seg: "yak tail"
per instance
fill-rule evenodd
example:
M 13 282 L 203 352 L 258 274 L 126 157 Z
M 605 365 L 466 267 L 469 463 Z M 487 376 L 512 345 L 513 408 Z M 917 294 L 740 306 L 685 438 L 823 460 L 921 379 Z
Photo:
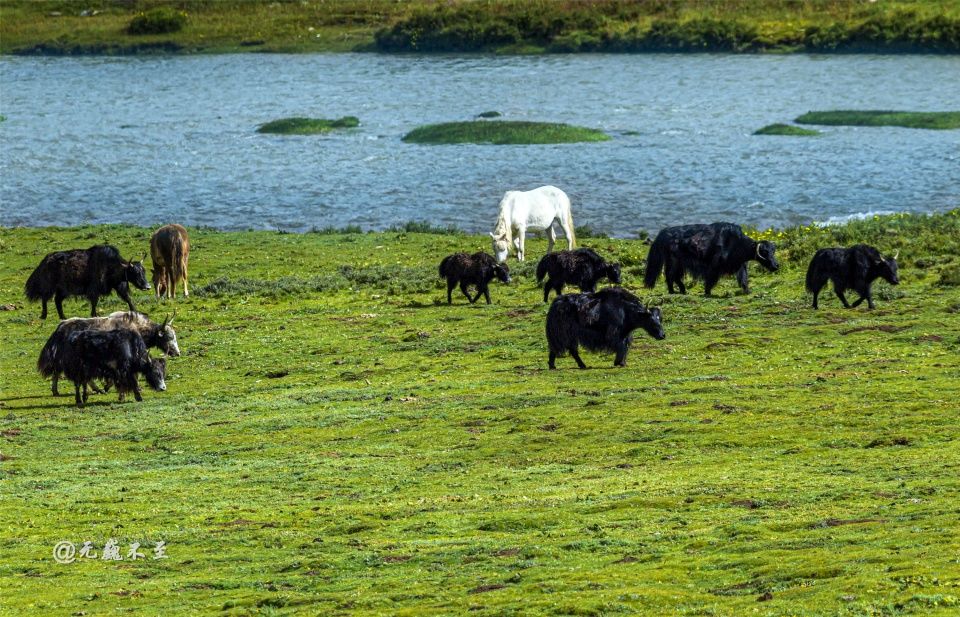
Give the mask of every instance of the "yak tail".
M 51 295 L 50 291 L 45 284 L 46 274 L 45 263 L 41 263 L 33 272 L 26 281 L 24 292 L 28 300 L 33 301 L 38 301 Z
M 657 280 L 664 265 L 664 257 L 665 247 L 662 247 L 658 237 L 651 245 L 648 254 L 644 282 L 645 287 L 649 288 L 653 288 Z
M 449 272 L 448 267 L 453 258 L 453 255 L 444 258 L 441 262 L 438 269 L 440 277 L 446 278 Z
M 813 293 L 815 286 L 815 275 L 817 263 L 815 258 L 811 262 L 806 273 L 805 284 L 807 291 Z
M 536 278 L 538 285 L 542 282 L 547 273 L 549 263 L 552 259 L 552 254 L 548 253 L 541 258 L 537 266 L 536 273 Z
M 57 335 L 56 331 L 45 344 L 40 353 L 37 363 L 37 370 L 44 378 L 48 378 L 59 372 L 55 367 L 56 357 L 56 346 L 55 339 Z

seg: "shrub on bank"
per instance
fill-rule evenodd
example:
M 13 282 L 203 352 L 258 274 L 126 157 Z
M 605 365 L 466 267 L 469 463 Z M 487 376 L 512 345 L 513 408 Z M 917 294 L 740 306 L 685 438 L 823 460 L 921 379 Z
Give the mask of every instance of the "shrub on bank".
M 131 20 L 127 28 L 127 32 L 132 35 L 168 34 L 181 31 L 187 22 L 187 12 L 179 11 L 171 7 L 158 7 L 147 11 L 139 13 Z

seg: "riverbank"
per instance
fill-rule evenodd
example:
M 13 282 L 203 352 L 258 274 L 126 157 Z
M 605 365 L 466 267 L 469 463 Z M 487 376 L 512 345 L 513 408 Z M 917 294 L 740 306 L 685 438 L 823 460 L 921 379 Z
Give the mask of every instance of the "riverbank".
M 387 0 L 309 1 L 232 0 L 219 2 L 142 0 L 132 3 L 115 0 L 40 2 L 6 0 L 0 7 L 0 53 L 55 55 L 96 54 L 366 51 L 397 52 L 498 52 L 502 53 L 587 52 L 673 52 L 960 53 L 960 0 L 869 2 L 857 0 L 793 3 L 770 0 L 737 0 L 721 3 L 684 0 L 651 3 L 622 0 L 575 1 L 479 0 L 439 3 L 421 0 L 400 3 Z M 139 15 L 149 15 L 161 7 L 186 13 L 178 28 L 167 32 L 131 34 L 131 22 Z
M 512 283 L 491 286 L 493 305 L 448 304 L 435 266 L 449 252 L 490 250 L 487 235 L 409 232 L 292 234 L 191 229 L 191 298 L 170 303 L 135 291 L 137 306 L 159 319 L 173 311 L 183 356 L 169 359 L 167 393 L 144 392 L 144 403 L 116 404 L 115 395 L 96 395 L 82 412 L 66 397 L 55 399 L 32 365 L 54 323 L 21 297 L 23 282 L 45 252 L 109 241 L 132 256 L 146 248 L 151 229 L 112 225 L 72 228 L 0 229 L 0 333 L 0 488 L 0 526 L 7 530 L 0 572 L 4 606 L 14 613 L 95 614 L 128 611 L 234 615 L 256 612 L 346 614 L 748 614 L 954 614 L 958 601 L 956 498 L 960 453 L 955 401 L 960 397 L 960 210 L 940 215 L 877 217 L 833 227 L 799 227 L 762 233 L 777 242 L 781 271 L 769 275 L 750 265 L 753 294 L 741 296 L 733 279 L 722 280 L 714 298 L 671 296 L 639 287 L 647 245 L 638 240 L 581 239 L 623 265 L 623 285 L 663 308 L 667 339 L 658 342 L 638 334 L 626 369 L 613 369 L 611 355 L 583 354 L 591 370 L 579 371 L 568 357 L 548 372 L 543 326 L 546 311 L 532 274 L 546 242 L 531 238 L 525 265 L 511 260 Z M 844 310 L 828 293 L 814 312 L 803 289 L 804 268 L 815 247 L 861 242 L 899 252 L 901 286 L 876 285 L 877 310 Z M 84 558 L 62 566 L 51 559 L 57 541 L 91 542 L 98 558 L 110 538 L 120 545 L 123 561 Z M 100 304 L 104 313 L 124 306 L 113 295 Z M 69 315 L 85 315 L 84 302 L 68 300 Z M 146 559 L 128 560 L 130 544 L 139 543 Z M 165 541 L 167 559 L 152 560 L 157 541 Z

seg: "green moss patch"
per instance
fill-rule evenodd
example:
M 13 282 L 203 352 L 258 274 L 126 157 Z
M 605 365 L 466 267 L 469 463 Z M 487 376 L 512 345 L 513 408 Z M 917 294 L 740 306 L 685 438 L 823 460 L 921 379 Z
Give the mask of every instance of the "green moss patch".
M 503 145 L 510 144 L 543 144 L 608 141 L 610 136 L 599 130 L 556 123 L 517 121 L 470 121 L 435 124 L 419 127 L 403 137 L 404 142 L 428 144 L 449 144 L 466 143 Z
M 753 135 L 769 135 L 792 136 L 816 136 L 821 134 L 820 131 L 795 126 L 781 123 L 776 123 L 764 127 L 754 132 Z
M 938 129 L 955 129 L 960 128 L 960 112 L 917 112 L 895 111 L 869 110 L 860 111 L 854 110 L 836 110 L 834 111 L 809 112 L 798 117 L 795 122 L 803 124 L 857 126 L 897 126 L 909 128 Z
M 257 128 L 257 132 L 262 133 L 293 135 L 307 135 L 325 133 L 335 129 L 359 127 L 359 118 L 352 116 L 346 116 L 335 120 L 298 117 L 285 118 L 262 124 Z

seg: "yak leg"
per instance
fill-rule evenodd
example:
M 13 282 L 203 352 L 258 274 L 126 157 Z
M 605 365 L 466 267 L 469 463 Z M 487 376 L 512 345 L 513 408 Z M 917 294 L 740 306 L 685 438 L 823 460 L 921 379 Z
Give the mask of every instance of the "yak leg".
M 42 301 L 42 310 L 40 318 L 42 319 L 46 319 L 47 315 L 47 308 L 48 298 L 43 298 Z
M 549 303 L 549 296 L 550 292 L 554 285 L 552 280 L 549 277 L 544 283 L 544 292 L 543 299 L 544 303 Z
M 55 305 L 60 319 L 65 319 L 65 315 L 62 307 L 62 303 L 65 298 L 64 294 L 58 291 L 55 296 Z M 44 316 L 46 313 L 46 305 L 44 305 Z
M 465 281 L 460 283 L 460 288 L 462 292 L 471 304 L 475 302 L 477 298 L 471 298 L 471 297 L 468 291 L 468 285 Z
M 556 240 L 556 232 L 553 223 L 551 223 L 546 230 L 548 241 L 548 248 L 547 253 L 552 253 Z
M 854 308 L 858 306 L 866 299 L 868 303 L 868 308 L 872 309 L 876 308 L 875 307 L 872 296 L 871 289 L 868 287 L 864 294 L 860 294 L 860 298 L 851 304 L 851 307 Z
M 83 402 L 86 403 L 88 399 L 89 394 L 88 387 L 88 383 L 84 381 L 83 388 Z
M 55 372 L 52 377 L 51 388 L 53 396 L 59 396 L 58 385 L 59 376 L 59 372 Z
M 626 341 L 620 341 L 617 346 L 616 354 L 614 366 L 626 367 L 626 359 L 628 348 Z
M 556 368 L 555 363 L 556 355 L 551 349 L 550 353 L 549 351 L 548 366 L 550 370 L 555 370 Z
M 97 317 L 97 305 L 99 300 L 98 296 L 92 296 L 88 298 L 91 304 L 91 317 Z
M 819 288 L 813 291 L 813 309 L 818 309 L 818 298 L 821 288 Z
M 577 346 L 570 347 L 570 354 L 574 359 L 577 363 L 578 367 L 581 369 L 586 369 L 586 366 L 579 355 Z
M 488 305 L 491 304 L 491 299 L 489 290 L 489 286 L 487 284 L 483 284 L 480 288 L 477 295 L 477 300 L 479 298 L 481 291 L 484 296 Z
M 845 308 L 851 308 L 851 306 L 845 297 L 844 293 L 844 289 L 840 287 L 835 285 L 834 288 L 835 293 L 842 303 Z
M 129 289 L 118 289 L 118 294 L 128 305 L 130 311 L 137 311 L 130 297 L 129 293 Z
M 82 408 L 84 405 L 83 399 L 81 397 L 80 386 L 80 382 L 75 382 L 75 401 L 77 407 Z
M 736 274 L 736 279 L 744 292 L 745 293 L 750 293 L 748 275 L 746 264 L 743 264 Z
M 138 383 L 134 385 L 133 393 L 134 391 L 135 400 L 138 402 L 142 402 L 143 398 L 142 397 L 142 391 L 139 385 L 139 383 Z
M 705 276 L 704 283 L 704 295 L 710 298 L 712 290 L 718 282 L 719 278 L 719 272 L 715 270 L 709 270 Z
M 452 304 L 452 291 L 457 285 L 456 281 L 448 279 L 447 284 L 447 290 L 448 304 Z

